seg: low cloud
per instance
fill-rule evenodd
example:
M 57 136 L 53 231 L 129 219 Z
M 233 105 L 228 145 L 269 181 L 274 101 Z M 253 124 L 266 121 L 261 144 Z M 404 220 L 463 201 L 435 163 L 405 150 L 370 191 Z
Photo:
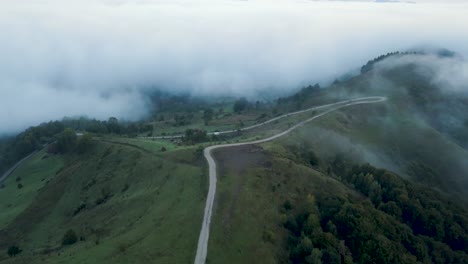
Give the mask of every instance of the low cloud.
M 468 94 L 468 62 L 464 59 L 458 56 L 451 56 L 447 57 L 431 54 L 423 56 L 417 55 L 412 55 L 401 57 L 391 57 L 378 64 L 378 67 L 382 69 L 390 69 L 392 68 L 411 64 L 418 65 L 418 70 L 422 76 L 426 76 L 433 84 L 444 89 L 441 91 L 460 93 Z
M 100 118 L 112 116 L 128 119 L 136 119 L 147 114 L 145 94 L 150 89 L 160 89 L 172 92 L 187 92 L 198 95 L 223 96 L 257 96 L 261 94 L 284 94 L 303 85 L 316 82 L 327 82 L 341 75 L 357 69 L 369 59 L 389 51 L 404 50 L 428 44 L 457 51 L 463 56 L 468 55 L 468 33 L 466 29 L 468 4 L 427 3 L 420 1 L 416 4 L 395 3 L 389 4 L 362 2 L 256 1 L 203 1 L 197 4 L 183 1 L 87 1 L 54 0 L 22 1 L 4 0 L 0 12 L 0 134 L 14 132 L 34 124 L 68 115 L 84 115 Z M 466 73 L 465 69 L 452 69 L 457 72 Z

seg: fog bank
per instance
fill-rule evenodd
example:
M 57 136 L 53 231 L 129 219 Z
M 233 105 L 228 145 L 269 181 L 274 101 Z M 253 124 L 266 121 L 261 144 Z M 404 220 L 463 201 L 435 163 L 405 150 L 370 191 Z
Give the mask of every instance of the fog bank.
M 420 1 L 416 4 L 402 3 L 277 1 L 203 1 L 196 4 L 183 1 L 111 1 L 62 1 L 56 0 L 22 1 L 2 1 L 0 17 L 0 134 L 15 132 L 28 126 L 52 119 L 59 119 L 66 115 L 85 115 L 98 118 L 113 116 L 128 119 L 138 119 L 146 114 L 145 92 L 155 88 L 173 92 L 189 92 L 196 95 L 225 96 L 257 96 L 263 93 L 282 94 L 309 83 L 326 82 L 346 73 L 357 69 L 368 60 L 383 53 L 429 45 L 454 50 L 464 56 L 468 55 L 467 4 L 459 3 L 449 4 Z

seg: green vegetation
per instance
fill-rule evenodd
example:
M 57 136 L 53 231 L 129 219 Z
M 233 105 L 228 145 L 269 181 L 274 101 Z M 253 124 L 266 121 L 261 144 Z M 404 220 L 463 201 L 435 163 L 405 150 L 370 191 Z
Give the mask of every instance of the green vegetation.
M 154 261 L 160 263 L 184 263 L 192 261 L 197 241 L 207 187 L 202 171 L 202 160 L 189 149 L 168 147 L 166 152 L 151 146 L 144 148 L 127 143 L 97 142 L 84 156 L 74 151 L 63 155 L 47 155 L 44 150 L 36 154 L 19 167 L 5 182 L 5 188 L 0 189 L 0 247 L 5 251 L 14 243 L 22 248 L 23 253 L 16 256 L 13 262 L 5 255 L 0 257 L 0 263 L 41 263 L 45 257 L 48 263 L 121 263 Z M 18 176 L 25 186 L 20 191 L 13 184 Z M 54 161 L 59 162 L 54 170 Z M 74 236 L 68 231 L 73 229 Z M 33 175 L 27 171 L 36 171 Z M 10 199 L 17 196 L 21 199 Z
M 8 256 L 13 257 L 21 253 L 22 250 L 17 246 L 15 245 L 11 246 L 10 246 L 7 251 Z
M 77 136 L 74 130 L 67 128 L 57 136 L 57 147 L 58 151 L 62 153 L 66 153 L 71 151 L 76 147 L 77 137 Z
M 75 232 L 71 229 L 67 231 L 62 239 L 62 245 L 71 245 L 77 242 L 78 240 L 78 238 Z
M 82 118 L 76 119 L 72 119 L 66 118 L 61 121 L 51 121 L 47 123 L 43 123 L 38 126 L 29 128 L 15 137 L 4 140 L 0 142 L 0 148 L 1 152 L 0 159 L 0 174 L 6 171 L 17 162 L 34 151 L 42 149 L 44 145 L 51 144 L 57 141 L 57 145 L 51 147 L 51 152 L 67 152 L 75 150 L 77 138 L 74 131 L 84 131 L 91 133 L 102 135 L 112 134 L 136 136 L 139 133 L 147 132 L 152 130 L 152 126 L 147 125 L 140 123 L 120 123 L 114 116 L 107 121 L 100 121 L 93 119 Z M 80 143 L 78 151 L 82 151 L 91 145 L 89 140 L 90 134 L 85 137 Z
M 389 95 L 390 99 L 386 104 L 352 107 L 323 117 L 278 142 L 264 144 L 264 161 L 244 166 L 242 171 L 236 170 L 236 161 L 225 161 L 219 153 L 217 157 L 224 163 L 218 184 L 219 204 L 214 215 L 212 235 L 214 242 L 210 243 L 209 261 L 216 263 L 227 257 L 234 263 L 249 263 L 261 258 L 266 263 L 462 263 L 468 262 L 466 248 L 468 229 L 467 222 L 466 191 L 467 182 L 464 176 L 467 170 L 466 133 L 460 133 L 464 128 L 445 123 L 447 112 L 457 120 L 462 120 L 466 109 L 466 97 L 445 94 L 417 73 L 418 69 L 405 67 L 385 74 L 390 83 L 380 81 L 378 88 L 370 73 L 333 85 L 327 92 L 311 87 L 301 91 L 305 96 L 293 96 L 278 100 L 278 112 L 327 101 L 344 95 L 343 99 L 376 93 Z M 234 155 L 251 157 L 250 151 L 245 150 Z M 369 162 L 384 169 L 376 169 L 370 165 L 354 166 Z M 313 162 L 308 162 L 308 150 L 312 158 Z M 453 108 L 448 107 L 447 102 L 452 102 Z
M 208 140 L 208 137 L 206 131 L 198 129 L 187 129 L 185 132 L 184 141 L 194 144 L 194 143 L 198 143 L 203 142 Z
M 243 111 L 247 108 L 249 104 L 247 100 L 247 99 L 242 97 L 242 98 L 239 99 L 235 101 L 233 108 L 233 111 L 237 113 L 239 113 Z
M 287 217 L 284 226 L 290 233 L 288 240 L 291 263 L 304 263 L 313 255 L 313 250 L 321 250 L 323 263 L 341 263 L 341 258 L 350 263 L 411 263 L 422 262 L 445 263 L 465 263 L 468 259 L 468 213 L 466 209 L 455 205 L 439 194 L 429 189 L 416 186 L 389 172 L 377 169 L 369 165 L 348 167 L 343 178 L 349 186 L 364 195 L 367 199 L 348 197 L 337 197 L 332 194 L 323 194 L 316 200 L 310 195 L 293 206 L 294 210 L 283 209 Z M 458 212 L 455 217 L 452 212 Z
M 227 257 L 234 263 L 249 263 L 261 258 L 266 263 L 286 262 L 300 263 L 465 263 L 468 259 L 467 245 L 468 241 L 468 210 L 463 203 L 453 202 L 452 198 L 430 188 L 407 181 L 393 173 L 367 165 L 358 166 L 339 155 L 332 159 L 319 159 L 319 167 L 311 166 L 297 151 L 297 147 L 286 140 L 279 143 L 267 143 L 262 152 L 245 149 L 229 158 L 232 153 L 227 151 L 217 154 L 217 158 L 222 161 L 221 175 L 218 184 L 218 206 L 214 216 L 212 234 L 213 240 L 210 244 L 209 262 L 217 262 Z M 243 165 L 239 171 L 239 154 L 244 159 L 254 161 Z
M 49 155 L 43 150 L 34 155 L 21 166 L 14 171 L 3 183 L 4 187 L 0 189 L 0 230 L 2 230 L 18 216 L 23 211 L 30 206 L 36 198 L 38 191 L 44 188 L 62 167 L 64 162 L 62 157 L 57 155 Z M 18 188 L 19 183 L 24 187 Z
M 88 133 L 85 133 L 85 134 L 78 138 L 76 149 L 78 153 L 82 154 L 86 152 L 92 147 L 93 143 L 92 139 L 92 135 Z
M 56 135 L 64 130 L 64 125 L 59 121 L 54 122 L 44 123 L 36 127 L 32 127 L 19 134 L 15 137 L 7 140 L 3 142 L 3 148 L 2 155 L 0 155 L 0 175 L 7 170 L 17 162 L 34 151 L 42 148 L 42 145 L 53 142 L 55 134 Z
M 224 99 L 214 102 L 188 96 L 172 96 L 156 93 L 150 98 L 155 104 L 155 112 L 146 120 L 139 122 L 124 122 L 112 117 L 105 121 L 78 118 L 46 123 L 30 128 L 16 137 L 0 141 L 0 173 L 35 150 L 39 150 L 14 171 L 0 186 L 0 250 L 0 263 L 130 263 L 187 263 L 193 261 L 208 186 L 203 148 L 210 144 L 248 141 L 273 135 L 300 121 L 320 113 L 323 109 L 289 117 L 252 130 L 208 137 L 207 132 L 235 129 L 263 122 L 278 115 L 312 106 L 369 95 L 387 95 L 389 100 L 382 104 L 353 106 L 324 116 L 277 141 L 256 146 L 222 149 L 214 154 L 217 160 L 219 177 L 208 252 L 208 263 L 328 263 L 467 263 L 468 219 L 467 198 L 468 144 L 468 98 L 444 92 L 424 75 L 425 71 L 412 64 L 387 69 L 379 65 L 388 58 L 396 59 L 408 53 L 391 53 L 368 62 L 359 76 L 335 82 L 325 90 L 317 84 L 304 87 L 292 96 L 280 98 L 275 102 L 249 102 L 245 99 Z M 184 134 L 184 138 L 158 140 L 148 136 Z

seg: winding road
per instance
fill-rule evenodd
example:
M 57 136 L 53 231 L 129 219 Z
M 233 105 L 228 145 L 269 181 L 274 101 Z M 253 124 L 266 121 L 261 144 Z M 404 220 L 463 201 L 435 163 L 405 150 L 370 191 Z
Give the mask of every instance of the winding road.
M 204 149 L 204 154 L 209 166 L 209 189 L 204 212 L 204 216 L 198 242 L 194 264 L 205 264 L 207 255 L 208 243 L 212 212 L 215 197 L 217 177 L 216 172 L 216 163 L 212 155 L 212 151 L 221 148 L 258 144 L 274 140 L 287 134 L 301 126 L 329 113 L 339 109 L 355 105 L 377 103 L 387 100 L 386 97 L 375 96 L 371 97 L 365 97 L 344 101 L 329 104 L 310 108 L 303 110 L 282 115 L 264 122 L 251 126 L 240 129 L 242 131 L 249 130 L 275 121 L 286 117 L 329 107 L 331 108 L 303 121 L 300 122 L 286 130 L 270 137 L 263 139 L 247 142 L 228 144 L 224 144 L 209 146 Z M 230 130 L 217 133 L 224 134 L 236 132 L 238 130 Z M 170 138 L 181 137 L 181 135 L 176 136 L 160 137 L 158 138 Z

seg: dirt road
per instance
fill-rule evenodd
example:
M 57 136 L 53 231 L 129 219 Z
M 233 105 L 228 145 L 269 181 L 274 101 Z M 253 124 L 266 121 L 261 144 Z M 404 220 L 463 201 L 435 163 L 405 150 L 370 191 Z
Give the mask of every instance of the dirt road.
M 198 243 L 194 264 L 204 264 L 206 260 L 212 212 L 215 197 L 217 177 L 216 172 L 216 163 L 212 155 L 212 151 L 216 149 L 230 147 L 254 144 L 258 144 L 274 140 L 287 134 L 301 126 L 329 113 L 345 107 L 362 104 L 366 104 L 377 103 L 385 101 L 386 97 L 365 97 L 361 98 L 334 103 L 311 108 L 283 115 L 259 124 L 241 129 L 242 130 L 249 130 L 275 121 L 282 118 L 324 108 L 330 107 L 330 109 L 298 123 L 290 128 L 282 132 L 267 138 L 248 142 L 225 144 L 210 146 L 204 149 L 204 154 L 209 166 L 209 189 L 206 202 L 203 220 Z M 234 132 L 233 130 L 220 132 L 220 134 L 225 133 L 230 133 Z

